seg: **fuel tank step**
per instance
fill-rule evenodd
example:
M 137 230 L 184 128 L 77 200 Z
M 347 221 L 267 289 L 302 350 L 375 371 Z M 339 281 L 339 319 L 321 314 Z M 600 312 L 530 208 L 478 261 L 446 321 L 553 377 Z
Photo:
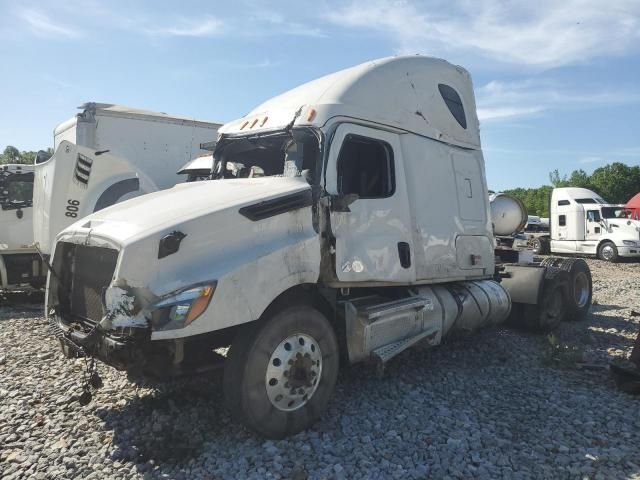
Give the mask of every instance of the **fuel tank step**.
M 382 346 L 372 351 L 372 355 L 373 359 L 381 363 L 385 363 L 403 351 L 421 341 L 430 337 L 435 338 L 439 332 L 439 328 L 431 328 L 431 329 L 420 333 L 420 334 Z

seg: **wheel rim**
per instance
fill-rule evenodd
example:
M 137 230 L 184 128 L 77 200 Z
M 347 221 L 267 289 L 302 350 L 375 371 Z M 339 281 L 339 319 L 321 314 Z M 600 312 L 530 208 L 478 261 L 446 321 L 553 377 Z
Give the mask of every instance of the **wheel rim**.
M 579 308 L 583 308 L 588 302 L 589 292 L 589 284 L 587 275 L 583 272 L 578 272 L 574 278 L 574 296 L 576 304 Z
M 536 239 L 534 239 L 532 243 L 532 248 L 534 251 L 534 253 L 540 253 L 541 247 L 540 241 Z
M 312 337 L 306 334 L 296 333 L 284 339 L 276 348 L 271 355 L 265 377 L 265 385 L 268 398 L 275 407 L 282 411 L 291 411 L 301 408 L 311 399 L 318 386 L 322 371 L 322 354 L 318 342 Z
M 610 245 L 606 245 L 602 247 L 602 257 L 607 261 L 612 259 L 614 255 L 614 250 L 612 246 Z

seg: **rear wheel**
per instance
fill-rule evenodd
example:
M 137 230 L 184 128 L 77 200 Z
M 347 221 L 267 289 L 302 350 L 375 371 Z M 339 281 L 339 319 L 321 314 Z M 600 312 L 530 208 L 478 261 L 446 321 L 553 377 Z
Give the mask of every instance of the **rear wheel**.
M 569 275 L 567 272 L 555 267 L 548 267 L 546 272 L 540 297 L 538 304 L 524 306 L 524 317 L 525 323 L 529 328 L 540 331 L 545 332 L 553 330 L 561 323 L 565 316 L 566 312 L 566 306 L 565 299 L 567 294 Z
M 301 431 L 311 426 L 324 411 L 333 392 L 337 376 L 339 361 L 337 340 L 331 325 L 319 311 L 307 306 L 295 306 L 281 311 L 259 324 L 250 326 L 242 331 L 231 346 L 224 373 L 224 392 L 227 405 L 234 417 L 259 434 L 271 438 L 281 438 Z
M 587 264 L 583 259 L 575 258 L 563 259 L 559 266 L 563 270 L 569 273 L 567 299 L 567 314 L 566 318 L 569 320 L 582 320 L 586 318 L 592 302 L 592 278 L 590 270 Z
M 529 242 L 529 246 L 537 256 L 542 254 L 542 246 L 539 238 L 536 237 L 532 237 Z
M 542 237 L 531 237 L 528 243 L 530 247 L 536 255 L 545 255 L 550 253 L 550 245 L 548 237 L 540 236 Z
M 605 241 L 599 246 L 598 251 L 598 258 L 605 261 L 612 262 L 616 262 L 618 259 L 618 252 L 617 248 L 613 242 L 609 241 Z

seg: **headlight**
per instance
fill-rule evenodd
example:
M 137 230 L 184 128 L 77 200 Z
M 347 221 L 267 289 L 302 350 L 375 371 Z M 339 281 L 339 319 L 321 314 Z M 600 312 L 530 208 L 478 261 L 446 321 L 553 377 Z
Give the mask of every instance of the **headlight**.
M 200 316 L 207 308 L 210 302 L 216 287 L 216 282 L 186 288 L 168 295 L 151 305 L 150 310 L 152 310 L 152 323 L 155 330 L 166 330 L 182 328 L 188 325 Z
M 622 241 L 625 246 L 637 246 L 638 244 L 638 242 L 636 241 L 628 240 L 624 240 Z

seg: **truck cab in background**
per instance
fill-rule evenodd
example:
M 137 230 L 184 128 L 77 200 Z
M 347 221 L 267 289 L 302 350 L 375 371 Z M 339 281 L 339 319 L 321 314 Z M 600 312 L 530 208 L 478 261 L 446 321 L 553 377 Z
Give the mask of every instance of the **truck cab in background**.
M 55 236 L 67 226 L 89 214 L 127 199 L 173 186 L 181 180 L 175 174 L 186 162 L 206 152 L 200 145 L 216 140 L 219 124 L 136 109 L 119 105 L 89 102 L 81 106 L 81 112 L 54 129 L 54 156 L 36 162 L 33 204 L 34 210 L 32 227 L 35 242 L 45 255 L 50 255 Z
M 610 204 L 594 192 L 583 188 L 565 187 L 552 190 L 550 210 L 550 241 L 548 246 L 551 253 L 587 255 L 595 255 L 600 259 L 613 262 L 622 257 L 640 258 L 640 221 L 629 218 L 628 212 L 623 205 Z
M 33 246 L 33 212 L 32 201 L 34 178 L 34 165 L 16 164 L 0 165 L 0 290 L 5 291 L 17 289 L 19 290 L 43 287 L 46 280 L 46 270 Z

